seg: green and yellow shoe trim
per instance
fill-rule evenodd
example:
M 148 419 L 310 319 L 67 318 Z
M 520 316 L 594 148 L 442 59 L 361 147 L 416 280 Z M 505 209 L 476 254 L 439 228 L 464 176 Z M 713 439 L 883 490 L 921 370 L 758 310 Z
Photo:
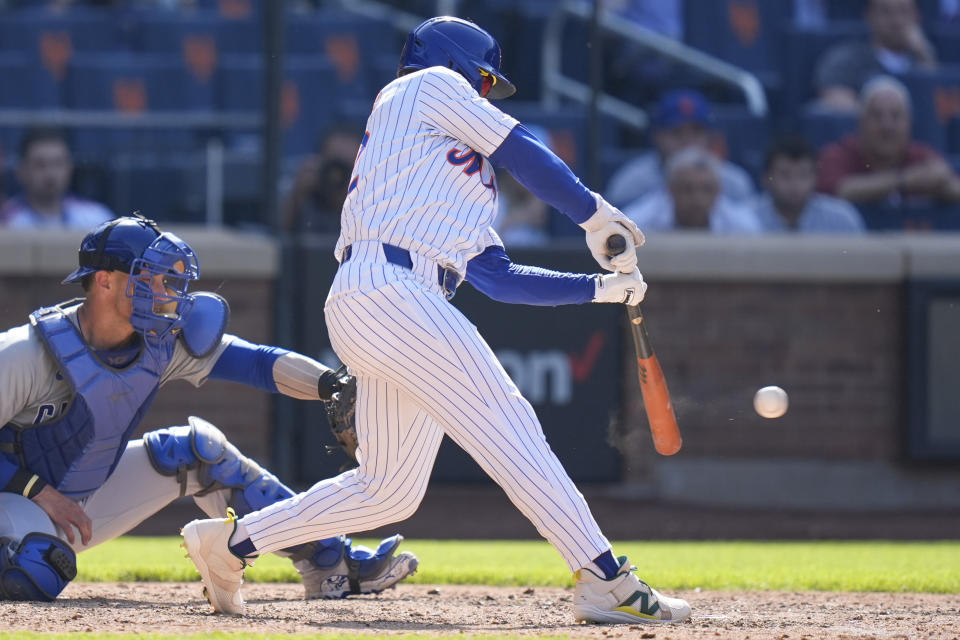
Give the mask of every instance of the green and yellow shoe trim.
M 652 594 L 644 593 L 640 591 L 635 591 L 632 595 L 612 610 L 622 612 L 650 619 L 658 620 L 660 619 L 656 614 L 660 609 L 659 602 L 655 600 L 651 603 Z M 640 600 L 639 607 L 633 604 Z
M 235 511 L 232 507 L 227 507 L 225 524 L 229 525 L 233 524 L 233 529 L 227 540 L 228 551 L 237 558 L 242 560 L 245 568 L 253 565 L 258 556 L 241 556 L 234 552 L 231 547 L 230 542 L 237 529 L 239 519 Z

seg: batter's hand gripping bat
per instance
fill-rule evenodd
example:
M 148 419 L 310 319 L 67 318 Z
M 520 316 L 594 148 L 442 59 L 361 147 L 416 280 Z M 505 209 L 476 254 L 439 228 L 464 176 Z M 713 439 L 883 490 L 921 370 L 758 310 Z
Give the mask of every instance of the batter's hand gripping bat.
M 639 382 L 654 444 L 656 451 L 663 455 L 672 455 L 678 452 L 682 445 L 682 440 L 665 378 L 658 360 L 651 345 L 639 304 L 626 306 L 637 357 Z M 626 239 L 620 235 L 611 235 L 606 242 L 607 253 L 612 257 L 621 253 L 626 249 Z

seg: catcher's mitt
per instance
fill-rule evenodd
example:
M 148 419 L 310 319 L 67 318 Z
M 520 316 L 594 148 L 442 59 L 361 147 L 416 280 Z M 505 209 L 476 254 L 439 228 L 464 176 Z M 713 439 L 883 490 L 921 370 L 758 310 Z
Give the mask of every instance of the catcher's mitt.
M 352 376 L 347 375 L 342 377 L 339 382 L 339 388 L 332 396 L 330 400 L 324 402 L 329 425 L 337 442 L 343 449 L 350 461 L 346 466 L 351 467 L 357 464 L 355 453 L 358 445 L 355 427 L 356 379 Z M 337 447 L 328 447 L 329 453 L 335 451 Z

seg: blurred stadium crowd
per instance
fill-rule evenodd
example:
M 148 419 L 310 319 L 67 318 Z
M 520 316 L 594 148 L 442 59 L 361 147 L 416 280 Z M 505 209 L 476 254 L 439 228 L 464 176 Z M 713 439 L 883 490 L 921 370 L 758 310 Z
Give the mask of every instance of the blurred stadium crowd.
M 598 128 L 599 149 L 588 154 L 589 126 L 585 104 L 543 105 L 542 55 L 547 22 L 563 3 L 552 0 L 365 0 L 362 4 L 421 18 L 448 12 L 473 20 L 498 37 L 504 51 L 503 71 L 519 87 L 518 95 L 498 105 L 526 123 L 582 176 L 648 231 L 703 227 L 716 233 L 813 232 L 960 228 L 960 22 L 959 0 L 597 0 L 622 19 L 749 71 L 760 80 L 770 109 L 764 116 L 751 113 L 739 91 L 703 72 L 611 33 L 602 38 L 603 91 L 647 111 L 650 125 L 643 131 L 604 116 Z M 208 223 L 211 184 L 218 185 L 225 225 L 269 227 L 262 215 L 260 113 L 263 103 L 263 0 L 0 0 L 0 223 L 12 227 L 51 226 L 88 227 L 106 217 L 138 209 L 160 221 Z M 345 1 L 286 0 L 281 118 L 284 131 L 280 225 L 288 230 L 334 233 L 366 115 L 378 90 L 392 78 L 405 32 L 387 12 L 376 18 Z M 505 175 L 500 177 L 502 235 L 509 246 L 535 246 L 579 231 Z M 589 24 L 573 19 L 563 33 L 563 73 L 589 83 Z

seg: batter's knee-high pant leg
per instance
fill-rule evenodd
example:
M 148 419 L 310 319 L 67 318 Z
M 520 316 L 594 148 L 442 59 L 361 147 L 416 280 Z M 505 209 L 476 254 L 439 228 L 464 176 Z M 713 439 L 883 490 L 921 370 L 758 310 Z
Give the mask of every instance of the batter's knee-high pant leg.
M 376 379 L 363 372 L 355 371 L 357 382 L 356 428 L 358 440 L 357 458 L 360 466 L 336 477 L 321 481 L 305 492 L 248 515 L 241 520 L 260 553 L 270 552 L 306 541 L 330 537 L 349 532 L 360 532 L 406 519 L 413 514 L 423 498 L 443 434 L 436 422 L 392 382 Z
M 399 416 L 399 441 L 382 432 L 381 421 L 391 419 L 391 401 L 398 408 L 413 405 L 423 410 L 503 488 L 511 500 L 559 551 L 572 571 L 584 566 L 610 547 L 580 494 L 547 443 L 537 417 L 473 325 L 453 306 L 412 279 L 399 279 L 367 293 L 353 293 L 330 299 L 327 306 L 327 322 L 334 349 L 360 379 L 377 380 L 376 386 L 368 382 L 358 388 L 358 430 L 379 434 L 374 441 L 368 432 L 362 435 L 369 443 L 361 468 L 366 486 L 375 487 L 391 481 L 383 476 L 395 472 L 392 453 L 406 451 L 403 440 L 414 428 L 415 410 Z M 257 547 L 263 551 L 289 544 L 295 540 L 271 540 L 264 549 L 261 545 L 270 529 L 291 531 L 306 524 L 296 510 L 282 514 L 280 509 L 266 518 L 257 517 L 254 528 L 243 519 Z M 337 503 L 338 517 L 353 509 L 362 509 L 368 494 L 337 492 L 335 482 L 318 484 L 307 493 L 311 501 L 321 500 L 329 506 L 333 500 L 349 500 L 349 506 Z M 303 540 L 332 534 L 303 528 Z M 314 522 L 332 522 L 335 518 L 313 511 Z

